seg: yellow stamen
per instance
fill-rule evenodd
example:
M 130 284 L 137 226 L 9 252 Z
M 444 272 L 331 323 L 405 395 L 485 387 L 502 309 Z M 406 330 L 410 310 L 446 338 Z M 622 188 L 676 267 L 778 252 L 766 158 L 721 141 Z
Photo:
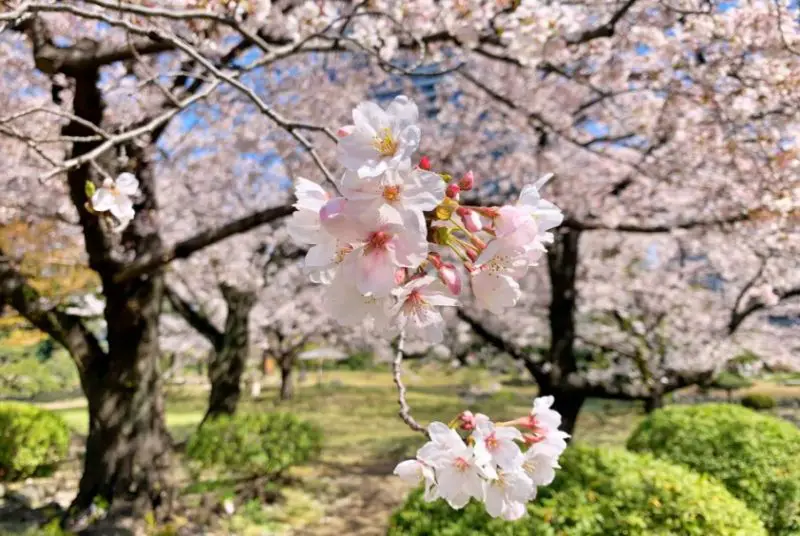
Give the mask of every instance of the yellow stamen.
M 391 130 L 388 128 L 384 128 L 373 138 L 373 147 L 383 156 L 389 157 L 394 156 L 398 148 L 398 142 L 393 138 Z

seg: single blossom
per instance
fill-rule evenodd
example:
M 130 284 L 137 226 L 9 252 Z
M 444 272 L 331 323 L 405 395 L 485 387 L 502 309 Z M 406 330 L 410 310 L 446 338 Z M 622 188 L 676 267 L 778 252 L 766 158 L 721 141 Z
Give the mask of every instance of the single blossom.
M 520 247 L 535 241 L 535 251 L 544 252 L 542 244 L 552 242 L 552 235 L 549 231 L 563 222 L 563 215 L 560 209 L 552 203 L 541 198 L 539 190 L 552 175 L 548 175 L 533 185 L 526 185 L 522 190 L 517 202 L 513 205 L 501 206 L 494 220 L 496 237 L 503 238 Z
M 123 230 L 133 220 L 135 213 L 131 197 L 138 193 L 139 182 L 133 174 L 125 172 L 119 175 L 116 180 L 106 178 L 101 187 L 94 192 L 90 200 L 92 209 L 97 212 L 109 212 L 117 221 L 119 225 L 114 230 Z
M 401 221 L 410 213 L 416 214 L 418 218 L 422 218 L 422 212 L 433 210 L 444 197 L 445 184 L 439 175 L 419 169 L 390 169 L 378 177 L 367 179 L 360 178 L 356 173 L 350 172 L 346 173 L 342 181 L 342 193 L 354 210 L 371 218 L 376 214 L 382 221 L 393 222 Z
M 524 471 L 536 486 L 545 486 L 551 484 L 555 476 L 555 470 L 559 468 L 558 459 L 562 451 L 553 445 L 544 443 L 535 443 L 525 452 L 522 467 Z
M 399 463 L 395 468 L 393 473 L 399 477 L 405 482 L 411 485 L 417 485 L 420 481 L 424 481 L 425 488 L 423 498 L 427 502 L 431 502 L 438 498 L 438 489 L 436 486 L 435 475 L 433 467 L 420 458 L 408 460 Z
M 353 125 L 344 127 L 346 135 L 338 140 L 338 160 L 348 170 L 355 172 L 362 178 L 377 177 L 390 169 L 409 168 L 411 164 L 411 157 L 418 147 L 420 138 L 420 128 L 416 125 L 418 118 L 418 110 L 415 104 L 404 96 L 397 96 L 385 111 L 373 102 L 365 102 L 358 105 L 353 112 Z
M 355 278 L 357 288 L 361 293 L 382 297 L 389 295 L 396 285 L 396 269 L 402 267 L 416 268 L 424 260 L 428 253 L 428 245 L 424 232 L 423 223 L 412 214 L 406 214 L 401 222 L 384 222 L 376 216 L 366 221 L 349 202 L 341 198 L 333 198 L 320 211 L 322 225 L 324 229 L 344 243 L 351 244 L 353 249 L 345 255 L 353 263 L 348 265 L 352 269 L 351 276 Z
M 418 337 L 432 343 L 438 343 L 442 341 L 445 322 L 437 307 L 444 306 L 456 306 L 459 302 L 447 293 L 447 288 L 433 276 L 427 275 L 413 279 L 395 292 L 397 302 L 392 311 L 398 327 L 412 337 Z
M 476 428 L 473 435 L 477 441 L 481 441 L 492 458 L 492 462 L 506 472 L 512 472 L 520 469 L 523 462 L 523 455 L 517 441 L 522 441 L 522 434 L 518 429 L 511 426 L 497 426 L 485 415 L 479 413 L 476 417 Z
M 535 493 L 535 486 L 529 476 L 524 472 L 518 470 L 514 471 L 498 471 L 497 478 L 484 482 L 484 500 L 487 513 L 493 517 L 500 517 L 511 521 L 521 519 L 526 513 L 526 504 Z
M 324 295 L 323 306 L 325 312 L 339 324 L 345 326 L 355 326 L 366 321 L 372 322 L 372 329 L 386 329 L 389 325 L 389 315 L 392 304 L 390 297 L 378 297 L 371 295 L 364 295 L 359 291 L 355 282 L 349 272 L 349 266 L 352 262 L 352 257 L 343 265 L 341 270 L 337 270 Z
M 350 244 L 334 236 L 322 226 L 320 214 L 323 207 L 331 200 L 329 193 L 319 185 L 304 178 L 299 178 L 295 186 L 295 195 L 298 201 L 293 205 L 297 210 L 290 216 L 287 226 L 287 230 L 292 238 L 300 244 L 312 244 L 305 258 L 304 269 L 313 283 L 330 284 L 334 277 L 337 269 L 352 248 Z
M 483 500 L 483 479 L 496 477 L 496 473 L 491 467 L 487 453 L 476 447 L 467 446 L 457 434 L 458 442 L 440 454 L 434 463 L 437 478 L 438 494 L 447 501 L 450 506 L 456 509 L 461 509 L 473 498 Z
M 515 305 L 521 296 L 521 291 L 518 281 L 526 272 L 528 265 L 527 251 L 522 247 L 516 246 L 500 239 L 492 240 L 475 261 L 476 266 L 470 274 L 472 287 L 478 306 L 486 309 L 494 313 L 501 313 L 504 309 Z

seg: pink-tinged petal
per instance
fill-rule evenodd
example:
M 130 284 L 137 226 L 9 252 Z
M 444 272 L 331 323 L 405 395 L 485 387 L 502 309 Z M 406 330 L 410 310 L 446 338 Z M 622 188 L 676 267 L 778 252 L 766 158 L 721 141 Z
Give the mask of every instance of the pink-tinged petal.
M 508 521 L 515 521 L 520 519 L 526 515 L 527 511 L 526 504 L 522 502 L 518 501 L 515 501 L 507 503 L 502 515 L 502 518 Z
M 116 186 L 119 192 L 125 195 L 132 196 L 138 192 L 139 182 L 133 174 L 128 172 L 120 173 L 115 182 Z
M 396 234 L 392 242 L 399 267 L 401 266 L 416 268 L 427 256 L 429 251 L 429 246 L 425 235 L 412 228 L 408 228 Z
M 420 463 L 416 460 L 407 460 L 399 463 L 394 469 L 393 474 L 401 478 L 405 482 L 412 485 L 416 485 L 422 478 L 422 472 Z
M 333 236 L 343 241 L 352 243 L 360 241 L 364 233 L 363 227 L 348 206 L 348 201 L 344 198 L 338 197 L 330 200 L 320 209 L 320 220 L 322 228 Z
M 517 428 L 510 426 L 499 426 L 494 428 L 495 433 L 497 438 L 509 441 L 522 441 L 523 437 L 521 432 Z
M 429 307 L 419 307 L 406 317 L 406 330 L 409 336 L 414 337 L 418 337 L 433 344 L 437 344 L 443 340 L 444 320 L 440 313 L 436 310 Z
M 521 291 L 518 283 L 513 279 L 507 275 L 488 272 L 480 272 L 472 276 L 472 288 L 478 305 L 494 313 L 500 313 L 505 309 L 515 305 L 521 296 Z
M 298 201 L 294 204 L 295 208 L 318 212 L 325 203 L 329 200 L 330 196 L 321 186 L 307 179 L 300 177 L 295 184 L 295 195 Z
M 370 251 L 357 252 L 353 254 L 360 255 L 355 263 L 356 271 L 355 275 L 358 289 L 364 294 L 371 293 L 378 297 L 388 296 L 395 287 L 395 272 L 396 266 L 389 251 L 377 248 Z
M 505 504 L 505 495 L 500 484 L 490 482 L 486 482 L 485 487 L 484 500 L 487 513 L 492 517 L 496 518 L 501 516 L 503 512 Z
M 322 231 L 318 212 L 303 209 L 295 212 L 291 215 L 287 223 L 287 230 L 292 239 L 301 244 L 314 244 L 321 240 Z

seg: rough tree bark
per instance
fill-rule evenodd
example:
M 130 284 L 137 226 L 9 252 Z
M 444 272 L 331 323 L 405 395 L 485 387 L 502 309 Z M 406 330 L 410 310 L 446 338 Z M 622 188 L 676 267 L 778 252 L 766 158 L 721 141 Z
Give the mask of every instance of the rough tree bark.
M 249 351 L 249 316 L 257 298 L 252 291 L 238 289 L 230 285 L 222 284 L 220 288 L 227 304 L 227 314 L 225 328 L 208 368 L 211 385 L 208 408 L 204 420 L 221 415 L 232 415 L 236 411 L 241 393 L 241 380 L 245 367 Z
M 111 239 L 104 231 L 99 218 L 86 210 L 85 183 L 92 178 L 87 164 L 69 171 L 67 176 L 72 200 L 79 213 L 91 267 L 100 275 L 106 300 L 105 317 L 108 328 L 108 355 L 106 359 L 93 360 L 90 367 L 81 371 L 82 386 L 89 402 L 89 429 L 84 466 L 78 494 L 70 508 L 71 516 L 76 517 L 89 508 L 96 497 L 102 497 L 111 504 L 110 518 L 136 516 L 162 505 L 169 484 L 167 479 L 171 441 L 164 422 L 164 403 L 158 368 L 159 351 L 158 332 L 163 276 L 158 272 L 122 283 L 115 283 L 114 276 L 121 266 L 113 257 Z M 152 167 L 145 151 L 136 145 L 128 145 L 129 168 L 139 179 L 143 202 L 137 206 L 137 216 L 122 236 L 123 246 L 134 250 L 137 255 L 158 250 L 161 246 L 157 220 L 157 208 Z M 105 103 L 98 88 L 99 72 L 98 68 L 86 68 L 73 73 L 75 84 L 73 113 L 89 123 L 101 126 Z M 63 134 L 73 136 L 91 136 L 93 130 L 77 120 L 64 126 Z M 70 157 L 78 157 L 92 150 L 100 142 L 75 142 Z
M 226 284 L 220 284 L 220 290 L 227 305 L 227 312 L 224 330 L 220 330 L 200 311 L 190 303 L 182 298 L 174 289 L 167 287 L 165 293 L 174 311 L 181 315 L 185 321 L 212 344 L 213 352 L 208 364 L 208 375 L 211 386 L 207 410 L 203 421 L 221 415 L 233 415 L 236 411 L 241 392 L 241 381 L 249 351 L 249 316 L 257 298 L 254 292 L 237 288 Z
M 280 393 L 279 395 L 281 401 L 286 401 L 291 399 L 294 394 L 294 382 L 293 371 L 294 367 L 292 361 L 294 360 L 282 360 L 280 365 L 281 379 Z
M 551 297 L 549 309 L 550 343 L 548 362 L 550 366 L 545 375 L 538 371 L 534 376 L 539 384 L 541 395 L 551 395 L 555 397 L 554 409 L 562 415 L 563 429 L 568 433 L 572 434 L 580 409 L 587 398 L 578 391 L 564 388 L 564 382 L 578 369 L 574 351 L 576 334 L 575 315 L 577 294 L 576 277 L 579 259 L 579 246 L 581 231 L 567 227 L 561 227 L 554 232 L 555 239 L 547 254 L 549 276 L 551 284 Z

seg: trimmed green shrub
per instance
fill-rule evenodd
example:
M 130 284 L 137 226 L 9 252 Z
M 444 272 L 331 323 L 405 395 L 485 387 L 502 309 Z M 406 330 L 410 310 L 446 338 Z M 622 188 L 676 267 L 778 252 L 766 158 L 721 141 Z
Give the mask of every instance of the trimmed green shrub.
M 256 413 L 217 417 L 204 423 L 188 442 L 187 457 L 203 469 L 212 468 L 224 469 L 238 475 L 252 477 L 271 477 L 278 476 L 290 467 L 307 461 L 318 455 L 321 447 L 321 432 L 319 428 L 288 413 Z
M 766 534 L 759 518 L 716 481 L 648 455 L 641 455 L 618 449 L 602 449 L 573 445 L 568 448 L 561 460 L 562 468 L 551 486 L 539 489 L 539 497 L 528 505 L 528 517 L 512 522 L 493 519 L 485 512 L 483 505 L 473 501 L 464 510 L 454 511 L 442 500 L 425 504 L 420 489 L 411 494 L 404 506 L 392 515 L 388 536 L 601 536 L 614 535 L 637 536 L 693 535 L 702 536 L 762 536 Z
M 725 371 L 716 376 L 712 382 L 707 386 L 711 388 L 725 390 L 730 398 L 732 391 L 749 387 L 750 387 L 754 384 L 751 380 L 736 373 Z
M 70 434 L 69 428 L 60 416 L 28 404 L 6 402 L 0 404 L 0 480 L 19 480 L 34 476 L 42 476 L 51 473 L 57 465 L 68 453 Z
M 743 397 L 740 402 L 744 407 L 756 410 L 763 410 L 772 409 L 777 406 L 776 400 L 771 396 L 767 394 L 753 393 L 754 394 L 749 394 Z
M 629 439 L 628 448 L 635 451 L 649 451 L 662 458 L 689 466 L 696 471 L 710 475 L 720 480 L 734 494 L 760 515 L 770 533 L 776 535 L 800 535 L 800 430 L 791 423 L 734 405 L 722 404 L 683 407 L 676 406 L 657 411 L 642 422 Z

